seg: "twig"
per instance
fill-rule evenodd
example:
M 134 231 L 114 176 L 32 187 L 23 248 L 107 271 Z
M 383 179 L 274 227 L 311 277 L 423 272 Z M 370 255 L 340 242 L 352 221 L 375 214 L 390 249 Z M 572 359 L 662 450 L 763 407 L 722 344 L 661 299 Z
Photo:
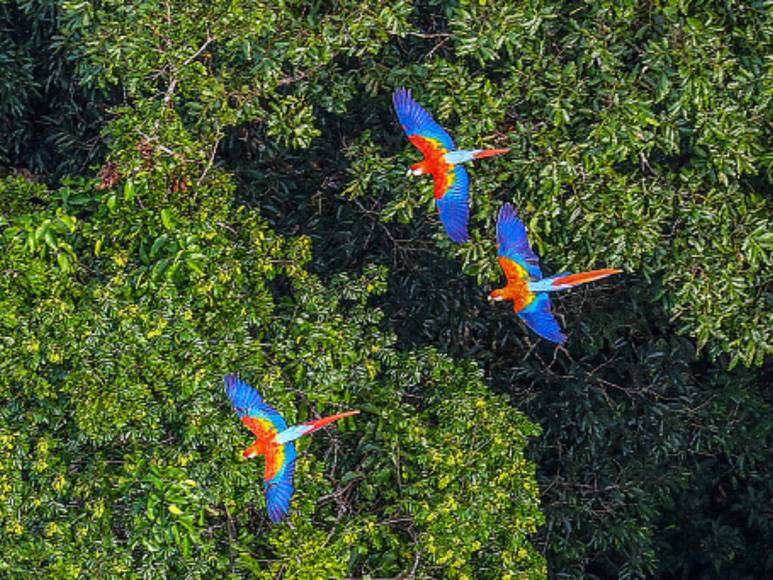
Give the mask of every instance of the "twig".
M 211 168 L 213 164 L 216 153 L 221 137 L 218 137 L 213 146 L 210 153 L 207 165 L 201 175 L 197 181 L 197 186 L 200 186 L 204 180 L 207 174 Z
M 207 29 L 207 37 L 205 41 L 195 53 L 183 62 L 177 70 L 186 66 L 198 57 L 207 47 L 215 38 L 211 35 L 209 29 Z
M 318 64 L 305 71 L 301 71 L 292 76 L 281 79 L 277 82 L 277 86 L 282 86 L 296 82 L 305 78 L 309 75 L 317 71 L 323 67 L 323 64 Z
M 440 38 L 448 38 L 453 35 L 450 33 L 428 33 L 412 32 L 412 31 L 407 33 L 408 35 L 416 37 L 425 39 Z
M 449 40 L 450 36 L 450 35 L 447 37 L 442 39 L 442 40 L 435 44 L 435 45 L 427 54 L 425 58 L 429 59 L 435 52 L 445 45 L 445 43 Z
M 411 569 L 406 578 L 415 578 L 421 560 L 422 550 L 418 549 L 415 554 L 413 564 Z
M 176 75 L 171 80 L 165 93 L 164 99 L 164 103 L 167 108 L 169 108 L 177 82 Z

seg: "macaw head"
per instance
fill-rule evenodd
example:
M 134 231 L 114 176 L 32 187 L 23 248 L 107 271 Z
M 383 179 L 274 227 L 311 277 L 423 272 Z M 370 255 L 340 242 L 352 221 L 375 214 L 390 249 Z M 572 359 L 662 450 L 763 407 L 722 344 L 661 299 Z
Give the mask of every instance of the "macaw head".
M 489 300 L 494 301 L 502 301 L 506 299 L 504 293 L 504 289 L 496 289 L 489 293 L 488 298 Z
M 408 175 L 412 175 L 416 176 L 424 174 L 426 172 L 423 166 L 423 162 L 422 162 L 411 165 L 407 173 Z

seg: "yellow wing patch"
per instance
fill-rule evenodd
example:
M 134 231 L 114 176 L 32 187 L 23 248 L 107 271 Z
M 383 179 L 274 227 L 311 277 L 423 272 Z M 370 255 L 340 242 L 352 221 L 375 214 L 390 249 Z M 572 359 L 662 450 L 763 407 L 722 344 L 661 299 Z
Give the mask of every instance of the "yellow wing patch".
M 264 481 L 269 481 L 274 478 L 281 468 L 285 460 L 285 454 L 284 445 L 275 445 L 265 454 Z
M 449 165 L 445 175 L 446 178 L 445 191 L 448 191 L 456 181 L 456 176 L 454 171 L 453 166 Z

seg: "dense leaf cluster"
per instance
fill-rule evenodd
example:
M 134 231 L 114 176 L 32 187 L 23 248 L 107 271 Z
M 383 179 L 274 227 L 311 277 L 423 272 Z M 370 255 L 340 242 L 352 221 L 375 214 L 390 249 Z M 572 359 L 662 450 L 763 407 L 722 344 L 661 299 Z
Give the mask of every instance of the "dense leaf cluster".
M 361 73 L 371 94 L 355 95 L 345 116 L 319 115 L 325 129 L 308 152 L 256 147 L 229 139 L 225 157 L 245 185 L 241 195 L 256 202 L 286 231 L 313 230 L 315 265 L 321 272 L 350 269 L 377 259 L 391 268 L 384 308 L 403 345 L 439 344 L 451 352 L 482 360 L 495 386 L 513 395 L 545 429 L 535 447 L 548 523 L 540 535 L 554 573 L 577 576 L 706 574 L 719 577 L 755 575 L 771 567 L 764 538 L 771 534 L 770 487 L 765 458 L 771 443 L 770 368 L 727 371 L 740 361 L 750 364 L 769 355 L 770 303 L 770 222 L 769 123 L 769 81 L 763 74 L 738 72 L 749 90 L 740 90 L 737 83 L 703 83 L 704 101 L 687 81 L 667 85 L 670 101 L 681 100 L 683 110 L 666 110 L 645 80 L 651 66 L 640 61 L 644 39 L 658 36 L 683 40 L 688 23 L 693 48 L 705 42 L 734 51 L 733 70 L 759 70 L 769 42 L 768 12 L 745 4 L 696 7 L 674 3 L 661 8 L 596 2 L 582 6 L 555 2 L 550 19 L 522 13 L 529 5 L 455 8 L 431 17 L 416 10 L 409 35 L 391 44 Z M 505 311 L 485 304 L 486 282 L 497 276 L 492 239 L 496 203 L 491 197 L 517 201 L 548 272 L 608 264 L 634 270 L 624 277 L 558 299 L 556 308 L 570 335 L 569 352 L 554 352 L 529 336 Z M 473 168 L 473 208 L 479 224 L 478 241 L 458 248 L 447 242 L 433 213 L 429 183 L 405 182 L 404 168 L 418 157 L 395 125 L 387 93 L 399 85 L 411 86 L 422 101 L 449 129 L 462 146 L 511 146 L 517 151 Z M 667 155 L 651 141 L 642 156 L 630 143 L 612 155 L 621 134 L 638 139 L 636 128 L 655 129 L 645 118 L 603 116 L 606 109 L 625 111 L 629 101 L 650 104 L 649 116 L 673 118 L 681 135 L 695 134 L 694 119 L 713 124 L 716 116 L 734 114 L 732 130 L 755 135 L 752 170 L 723 181 L 706 164 L 707 154 L 693 140 L 678 138 L 679 150 Z M 652 52 L 672 77 L 714 75 L 709 51 Z M 602 72 L 598 63 L 575 70 L 571 79 L 532 70 L 549 60 L 573 70 L 572 60 L 585 59 L 586 42 L 598 37 L 597 45 L 626 58 Z M 470 38 L 467 48 L 484 46 L 479 30 L 502 17 L 491 33 L 495 55 L 483 63 L 460 57 L 459 36 Z M 570 122 L 556 126 L 544 95 L 562 91 L 573 95 L 579 89 Z M 700 311 L 703 328 L 712 327 L 708 346 L 683 321 Z M 722 356 L 723 326 L 735 328 L 741 349 Z M 744 151 L 727 141 L 720 154 L 734 156 Z M 748 286 L 732 273 L 740 270 L 754 274 Z M 268 192 L 256 197 L 249 189 L 258 180 Z M 438 260 L 437 246 L 449 248 L 449 260 Z M 689 57 L 693 65 L 673 69 L 672 63 Z M 459 14 L 479 14 L 456 27 Z M 540 26 L 550 26 L 548 35 L 533 39 Z M 595 94 L 597 84 L 605 89 L 605 102 Z M 704 143 L 714 136 L 704 128 Z M 573 186 L 560 186 L 570 175 Z
M 127 574 L 217 576 L 234 573 L 295 577 L 416 574 L 469 576 L 476 572 L 537 577 L 545 575 L 544 559 L 526 539 L 542 524 L 533 465 L 522 450 L 539 429 L 485 385 L 476 363 L 454 360 L 432 348 L 399 350 L 372 298 L 386 292 L 386 268 L 369 266 L 323 280 L 309 272 L 310 238 L 278 234 L 255 209 L 235 203 L 233 179 L 214 165 L 218 144 L 228 126 L 290 118 L 299 125 L 278 124 L 274 136 L 289 146 L 304 146 L 316 131 L 302 128 L 312 113 L 300 97 L 279 95 L 281 66 L 266 87 L 267 71 L 259 67 L 234 80 L 228 71 L 244 70 L 250 51 L 272 46 L 271 33 L 299 43 L 299 33 L 340 35 L 325 54 L 312 54 L 300 64 L 328 63 L 335 54 L 358 53 L 342 23 L 360 10 L 355 4 L 326 18 L 318 30 L 288 9 L 283 14 L 260 4 L 242 13 L 236 3 L 146 3 L 128 8 L 121 3 L 62 5 L 58 32 L 73 49 L 79 83 L 98 91 L 119 90 L 126 98 L 104 118 L 101 138 L 108 151 L 100 173 L 70 174 L 50 188 L 24 174 L 1 179 L 0 335 L 2 342 L 0 457 L 0 567 L 6 574 L 104 577 Z M 302 444 L 290 525 L 270 526 L 263 509 L 261 461 L 245 463 L 238 451 L 251 440 L 228 406 L 220 386 L 223 374 L 237 369 L 294 423 L 334 409 L 360 408 L 363 414 Z M 381 37 L 381 23 L 365 19 L 356 46 Z M 235 95 L 246 82 L 252 95 Z
M 339 275 L 326 286 L 304 268 L 309 258 L 308 237 L 279 237 L 252 210 L 233 208 L 226 176 L 214 170 L 203 185 L 175 193 L 165 181 L 182 167 L 151 155 L 143 175 L 100 193 L 97 180 L 80 180 L 50 192 L 21 178 L 7 178 L 0 189 L 2 202 L 39 197 L 50 199 L 43 209 L 17 208 L 4 219 L 2 269 L 3 403 L 2 516 L 4 529 L 1 567 L 10 573 L 38 570 L 67 575 L 111 575 L 129 571 L 159 573 L 283 570 L 287 575 L 338 576 L 355 571 L 389 575 L 405 571 L 500 569 L 537 574 L 541 560 L 525 539 L 540 523 L 532 465 L 524 459 L 522 449 L 536 428 L 484 386 L 476 365 L 456 363 L 432 349 L 402 353 L 394 348 L 395 337 L 379 329 L 382 314 L 367 301 L 385 290 L 385 270 L 369 267 L 357 275 Z M 323 460 L 304 452 L 297 474 L 299 490 L 291 526 L 268 527 L 262 508 L 261 465 L 240 462 L 237 447 L 249 439 L 223 399 L 220 376 L 235 368 L 254 381 L 290 421 L 301 421 L 320 408 L 355 407 L 364 410 L 363 418 L 343 424 L 340 436 L 315 437 L 311 450 L 327 449 Z M 145 154 L 133 149 L 139 164 Z
M 452 129 L 462 147 L 509 146 L 514 151 L 474 172 L 474 243 L 450 250 L 479 282 L 496 280 L 492 235 L 495 207 L 510 199 L 528 216 L 531 235 L 542 257 L 561 271 L 606 264 L 638 273 L 661 288 L 654 293 L 683 333 L 714 355 L 729 352 L 732 364 L 759 365 L 772 350 L 770 297 L 771 235 L 770 161 L 771 84 L 764 65 L 771 32 L 763 6 L 738 1 L 718 10 L 710 4 L 690 8 L 674 1 L 661 6 L 600 1 L 584 3 L 501 2 L 447 9 L 447 21 L 439 23 L 433 55 L 403 68 L 405 58 L 429 53 L 423 45 L 409 45 L 398 51 L 385 51 L 362 66 L 364 85 L 374 96 L 399 84 L 416 87 L 417 98 Z M 360 135 L 345 149 L 353 171 L 346 190 L 353 198 L 379 196 L 384 217 L 406 222 L 429 201 L 429 184 L 423 184 L 423 195 L 394 168 L 407 163 L 407 156 L 397 155 L 373 123 L 373 132 Z
M 0 24 L 11 33 L 0 41 L 0 172 L 13 175 L 0 182 L 2 401 L 0 489 L 4 570 L 89 575 L 234 572 L 294 576 L 387 575 L 545 575 L 544 563 L 525 539 L 541 525 L 532 473 L 522 448 L 537 429 L 507 403 L 513 401 L 543 428 L 533 445 L 546 519 L 537 536 L 553 574 L 580 577 L 684 576 L 749 577 L 772 568 L 764 538 L 773 535 L 768 453 L 771 443 L 770 370 L 771 162 L 770 8 L 759 2 L 468 1 L 190 2 L 175 0 L 76 2 L 0 1 Z M 218 377 L 237 368 L 293 421 L 338 408 L 360 407 L 365 414 L 303 445 L 291 526 L 269 527 L 261 512 L 260 464 L 239 462 L 234 440 L 248 439 L 223 402 Z M 627 276 L 575 292 L 555 304 L 570 343 L 558 351 L 528 335 L 508 311 L 485 304 L 485 286 L 497 280 L 492 219 L 504 200 L 517 204 L 548 273 L 606 265 L 626 269 Z M 458 247 L 446 241 L 433 212 L 430 181 L 409 181 L 403 173 L 419 154 L 407 145 L 390 110 L 389 92 L 407 86 L 464 147 L 507 146 L 513 152 L 472 168 L 472 242 Z

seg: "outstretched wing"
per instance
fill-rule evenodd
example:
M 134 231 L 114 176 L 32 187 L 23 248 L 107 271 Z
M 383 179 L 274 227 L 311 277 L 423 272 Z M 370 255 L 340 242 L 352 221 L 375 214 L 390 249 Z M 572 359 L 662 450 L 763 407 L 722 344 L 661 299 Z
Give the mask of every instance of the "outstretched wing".
M 285 421 L 277 411 L 265 402 L 257 391 L 234 375 L 225 375 L 224 380 L 226 393 L 230 400 L 235 411 L 243 423 L 260 439 L 271 438 L 277 433 L 287 429 Z
M 288 512 L 291 499 L 294 492 L 293 480 L 295 468 L 296 454 L 294 443 L 290 442 L 283 445 L 276 446 L 273 450 L 266 454 L 264 474 L 264 488 L 267 512 L 272 522 L 276 523 L 282 520 Z
M 563 344 L 566 340 L 566 336 L 562 333 L 558 324 L 551 311 L 550 302 L 548 295 L 544 293 L 538 293 L 530 304 L 523 309 L 515 312 L 526 324 L 529 328 L 542 337 L 556 343 Z
M 461 165 L 449 166 L 445 176 L 435 176 L 435 180 L 444 179 L 445 187 L 442 197 L 436 197 L 436 203 L 440 218 L 450 239 L 457 243 L 466 242 L 469 238 L 468 233 L 469 207 L 468 203 L 469 189 L 469 178 L 465 169 Z
M 521 220 L 517 217 L 517 213 L 511 204 L 507 203 L 500 209 L 497 221 L 497 239 L 498 255 L 509 259 L 525 270 L 534 281 L 543 277 L 539 264 L 539 259 L 530 247 L 528 241 L 526 230 Z
M 409 139 L 422 153 L 426 157 L 432 156 L 432 152 L 439 152 L 451 151 L 455 149 L 455 143 L 442 127 L 433 120 L 429 113 L 425 110 L 412 98 L 410 90 L 398 89 L 393 94 L 393 104 L 400 123 Z

